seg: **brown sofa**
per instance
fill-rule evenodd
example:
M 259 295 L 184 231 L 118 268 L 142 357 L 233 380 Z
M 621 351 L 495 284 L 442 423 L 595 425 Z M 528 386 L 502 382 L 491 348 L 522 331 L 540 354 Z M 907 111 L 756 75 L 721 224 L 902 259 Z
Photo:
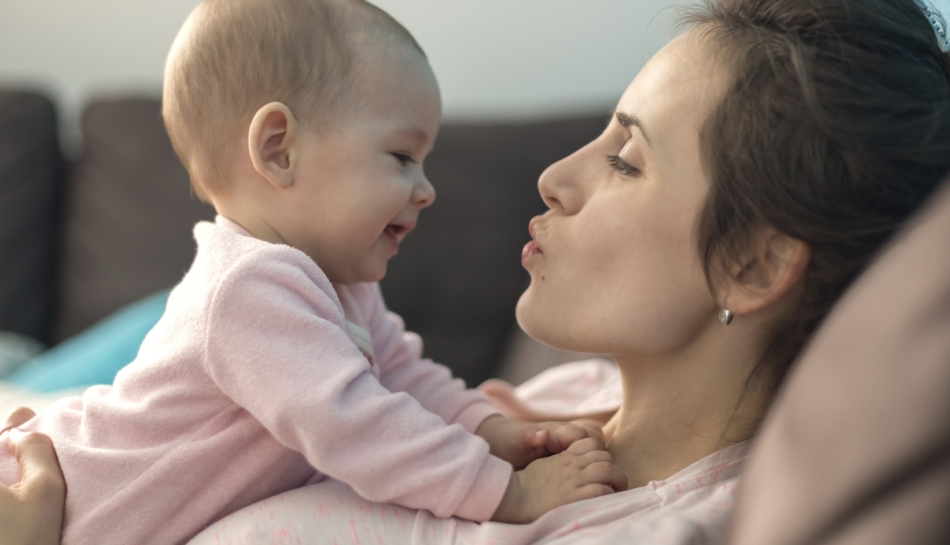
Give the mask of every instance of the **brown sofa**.
M 64 160 L 59 150 L 55 109 L 50 101 L 37 93 L 0 91 L 0 330 L 15 331 L 51 344 L 75 334 L 124 305 L 179 281 L 194 254 L 191 228 L 196 221 L 213 218 L 213 210 L 193 197 L 186 174 L 172 150 L 160 117 L 160 103 L 155 97 L 92 102 L 82 115 L 82 153 L 73 161 Z M 426 355 L 446 364 L 471 385 L 494 375 L 514 325 L 513 308 L 528 279 L 520 264 L 520 249 L 528 239 L 527 222 L 545 209 L 536 189 L 537 178 L 547 165 L 572 152 L 602 131 L 607 115 L 597 117 L 511 125 L 445 124 L 425 169 L 438 192 L 437 204 L 422 213 L 419 229 L 404 243 L 402 251 L 392 262 L 382 286 L 389 306 L 404 317 L 409 328 L 423 335 Z

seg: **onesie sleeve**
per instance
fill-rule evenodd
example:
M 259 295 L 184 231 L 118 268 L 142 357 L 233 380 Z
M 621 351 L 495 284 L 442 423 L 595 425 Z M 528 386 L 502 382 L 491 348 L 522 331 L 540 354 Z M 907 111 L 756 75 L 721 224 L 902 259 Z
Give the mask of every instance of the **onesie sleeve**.
M 391 392 L 405 392 L 420 402 L 425 409 L 440 416 L 448 424 L 457 423 L 473 434 L 481 422 L 489 416 L 501 413 L 492 404 L 489 397 L 478 390 L 466 388 L 464 381 L 453 376 L 447 367 L 422 357 L 422 339 L 414 333 L 406 332 L 403 320 L 397 315 L 387 310 L 378 284 L 366 285 L 367 305 L 375 355 L 381 371 L 381 383 Z
M 349 484 L 362 497 L 379 502 L 391 502 L 414 508 L 427 509 L 439 516 L 455 516 L 481 521 L 489 519 L 500 502 L 511 476 L 511 465 L 489 454 L 487 442 L 466 432 L 462 425 L 448 425 L 406 392 L 389 392 L 370 371 L 370 365 L 344 331 L 346 322 L 332 286 L 320 270 L 305 256 L 290 248 L 277 246 L 247 255 L 231 269 L 215 291 L 210 304 L 204 358 L 208 373 L 223 392 L 257 419 L 280 443 L 303 454 L 318 471 Z

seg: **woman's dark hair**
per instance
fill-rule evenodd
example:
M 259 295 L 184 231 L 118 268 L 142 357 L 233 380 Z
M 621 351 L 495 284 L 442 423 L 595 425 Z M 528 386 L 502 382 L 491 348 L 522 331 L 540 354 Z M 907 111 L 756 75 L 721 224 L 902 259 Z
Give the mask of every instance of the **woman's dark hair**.
M 844 290 L 866 266 L 888 238 L 920 207 L 950 168 L 950 55 L 941 51 L 934 29 L 915 0 L 710 0 L 687 13 L 684 21 L 695 28 L 734 75 L 733 83 L 700 132 L 703 163 L 711 182 L 710 195 L 698 223 L 698 246 L 711 287 L 718 272 L 742 263 L 752 236 L 765 225 L 808 243 L 811 254 L 794 307 L 772 326 L 750 381 L 773 393 L 802 348 Z

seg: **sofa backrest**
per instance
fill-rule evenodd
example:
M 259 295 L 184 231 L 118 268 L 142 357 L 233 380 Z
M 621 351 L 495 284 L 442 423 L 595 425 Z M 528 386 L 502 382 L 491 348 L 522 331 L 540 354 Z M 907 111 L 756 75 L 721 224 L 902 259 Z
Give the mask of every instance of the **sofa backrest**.
M 178 282 L 194 257 L 195 248 L 191 233 L 192 226 L 201 219 L 214 219 L 214 209 L 192 197 L 188 176 L 174 153 L 162 123 L 160 103 L 149 98 L 94 102 L 85 109 L 82 119 L 82 150 L 67 180 L 65 212 L 63 216 L 63 241 L 55 340 L 62 340 L 79 332 L 122 306 Z
M 425 167 L 438 193 L 436 205 L 421 214 L 419 228 L 403 243 L 400 254 L 392 260 L 382 288 L 390 308 L 403 316 L 409 328 L 423 335 L 426 355 L 447 365 L 472 385 L 492 375 L 514 324 L 514 306 L 528 279 L 520 264 L 520 249 L 528 241 L 527 224 L 531 217 L 546 210 L 535 187 L 539 175 L 551 163 L 573 152 L 601 132 L 607 115 L 562 121 L 504 125 L 446 124 Z M 152 99 L 95 101 L 85 111 L 82 122 L 83 148 L 67 179 L 54 341 L 69 337 L 130 302 L 178 282 L 192 260 L 196 248 L 190 232 L 196 221 L 213 218 L 213 210 L 193 196 L 187 176 L 172 149 L 160 117 L 160 101 Z
M 58 144 L 56 115 L 52 103 L 44 96 L 28 92 L 0 91 L 0 331 L 12 331 L 46 342 L 50 341 L 54 301 L 54 264 L 56 257 L 56 240 L 63 170 L 63 163 Z

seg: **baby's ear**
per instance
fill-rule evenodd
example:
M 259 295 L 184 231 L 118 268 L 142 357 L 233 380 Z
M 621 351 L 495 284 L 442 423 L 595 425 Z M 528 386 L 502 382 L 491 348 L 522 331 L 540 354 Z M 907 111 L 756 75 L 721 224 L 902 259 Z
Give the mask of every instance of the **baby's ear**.
M 288 107 L 278 101 L 263 106 L 255 115 L 250 126 L 248 141 L 251 160 L 256 171 L 278 189 L 285 189 L 293 185 L 295 168 L 297 163 L 298 122 Z

